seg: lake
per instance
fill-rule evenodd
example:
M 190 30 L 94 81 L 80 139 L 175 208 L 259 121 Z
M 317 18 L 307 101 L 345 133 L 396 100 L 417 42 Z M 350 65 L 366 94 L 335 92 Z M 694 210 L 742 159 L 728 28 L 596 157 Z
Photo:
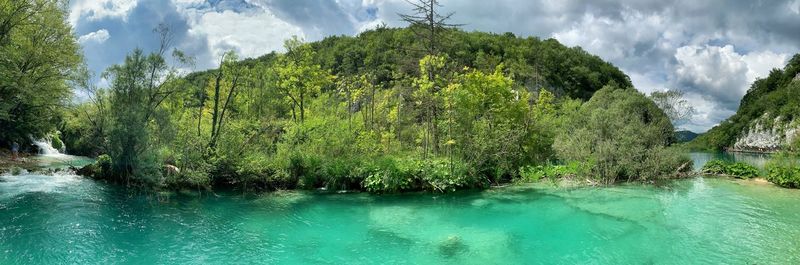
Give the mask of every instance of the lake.
M 660 186 L 633 184 L 602 188 L 559 188 L 546 183 L 443 195 L 426 193 L 376 196 L 362 193 L 348 194 L 305 192 L 283 192 L 245 195 L 234 193 L 202 194 L 182 193 L 154 196 L 126 191 L 117 187 L 67 174 L 40 175 L 0 176 L 0 264 L 347 264 L 684 264 L 689 263 L 720 264 L 800 264 L 800 191 L 780 188 L 754 182 L 712 178 L 696 178 L 676 181 Z

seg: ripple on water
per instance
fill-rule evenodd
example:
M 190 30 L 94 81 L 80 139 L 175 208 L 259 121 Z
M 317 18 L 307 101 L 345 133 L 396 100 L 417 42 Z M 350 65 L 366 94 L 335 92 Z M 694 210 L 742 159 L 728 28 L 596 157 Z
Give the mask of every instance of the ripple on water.
M 77 184 L 85 180 L 81 177 L 73 174 L 65 173 L 54 173 L 52 174 L 28 174 L 12 175 L 10 174 L 0 175 L 0 199 L 11 198 L 23 194 L 40 192 L 44 193 L 61 192 L 66 188 Z

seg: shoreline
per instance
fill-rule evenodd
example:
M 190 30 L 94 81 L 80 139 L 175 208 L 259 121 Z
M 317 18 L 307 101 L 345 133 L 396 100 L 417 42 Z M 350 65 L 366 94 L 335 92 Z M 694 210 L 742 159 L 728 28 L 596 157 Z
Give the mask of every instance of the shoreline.
M 532 185 L 545 185 L 557 188 L 611 187 L 623 184 L 637 183 L 638 184 L 659 186 L 666 182 L 683 179 L 700 177 L 711 178 L 726 178 L 738 182 L 759 185 L 779 186 L 768 181 L 762 176 L 749 179 L 743 179 L 733 176 L 695 172 L 683 172 L 668 178 L 643 181 L 622 181 L 611 184 L 604 184 L 588 178 L 582 178 L 574 176 L 562 177 L 555 179 L 543 178 L 534 182 L 513 180 L 503 183 L 494 183 L 482 188 L 469 188 L 459 189 L 454 192 L 474 190 L 494 190 Z M 142 186 L 127 186 L 121 183 L 94 178 L 78 174 L 79 168 L 72 167 L 52 168 L 38 164 L 33 155 L 25 153 L 20 154 L 21 160 L 12 160 L 9 150 L 0 150 L 0 174 L 12 173 L 16 167 L 32 173 L 49 173 L 66 170 L 71 171 L 82 178 L 105 182 L 111 185 L 116 185 L 125 189 L 148 190 L 156 192 L 178 192 L 199 189 L 196 187 L 155 188 Z M 329 193 L 360 193 L 384 195 L 421 193 L 432 194 L 444 194 L 449 192 L 439 192 L 427 190 L 412 190 L 389 193 L 375 193 L 359 189 L 333 190 L 320 187 L 312 189 L 277 189 L 255 188 L 248 189 L 246 193 L 271 193 L 285 191 L 309 191 Z M 237 185 L 212 185 L 208 187 L 199 188 L 206 192 L 225 191 L 243 192 Z

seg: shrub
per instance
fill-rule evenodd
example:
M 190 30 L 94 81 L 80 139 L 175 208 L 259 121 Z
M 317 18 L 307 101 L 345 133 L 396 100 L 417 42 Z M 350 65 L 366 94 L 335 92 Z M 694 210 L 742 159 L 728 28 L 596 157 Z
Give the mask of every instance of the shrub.
M 55 133 L 51 134 L 51 146 L 57 150 L 65 150 L 64 144 L 60 137 L 60 134 L 58 133 Z
M 652 101 L 636 90 L 628 88 L 618 88 L 612 84 L 598 91 L 589 101 L 582 105 L 566 125 L 563 132 L 556 137 L 554 147 L 560 160 L 575 161 L 591 164 L 591 178 L 597 178 L 606 183 L 613 183 L 619 180 L 644 180 L 671 175 L 677 171 L 687 160 L 667 147 L 674 141 L 674 129 L 668 117 Z M 670 157 L 661 158 L 666 155 Z
M 553 165 L 525 166 L 520 168 L 518 181 L 529 182 L 535 182 L 545 177 L 553 180 L 557 178 L 584 175 L 590 171 L 590 164 L 577 162 L 574 161 L 564 165 Z
M 480 179 L 469 173 L 471 169 L 463 162 L 458 160 L 450 161 L 446 159 L 428 159 L 424 160 L 415 158 L 381 158 L 365 166 L 361 171 L 366 175 L 362 184 L 365 189 L 371 192 L 386 193 L 414 190 L 425 190 L 439 192 L 453 191 L 459 188 L 470 188 L 484 185 Z
M 778 154 L 770 160 L 767 166 L 768 172 L 766 176 L 767 180 L 781 187 L 794 188 L 800 188 L 800 165 L 798 165 L 798 158 L 784 154 Z
M 748 179 L 751 178 L 759 176 L 759 170 L 755 167 L 751 165 L 740 162 L 733 163 L 721 160 L 713 160 L 706 163 L 700 171 L 707 174 L 712 174 L 732 176 L 738 178 Z
M 98 156 L 96 160 L 95 165 L 98 171 L 98 172 L 94 173 L 96 174 L 96 178 L 106 179 L 112 176 L 112 165 L 113 165 L 111 157 L 108 155 L 104 154 L 99 156 Z

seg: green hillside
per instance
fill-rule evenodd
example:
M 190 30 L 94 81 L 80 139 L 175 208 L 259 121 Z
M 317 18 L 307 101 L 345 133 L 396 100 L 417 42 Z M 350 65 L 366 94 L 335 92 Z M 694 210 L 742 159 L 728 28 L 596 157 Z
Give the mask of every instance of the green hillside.
M 383 192 L 411 190 L 448 190 L 479 187 L 521 179 L 579 175 L 606 183 L 667 176 L 686 161 L 666 149 L 674 140 L 672 124 L 655 104 L 633 88 L 628 77 L 616 67 L 579 48 L 569 48 L 552 39 L 522 38 L 511 35 L 443 29 L 439 46 L 434 53 L 424 49 L 413 28 L 379 28 L 354 37 L 336 36 L 307 44 L 296 38 L 285 41 L 285 53 L 273 53 L 241 61 L 233 51 L 224 55 L 219 68 L 182 76 L 174 75 L 174 67 L 162 61 L 163 55 L 132 51 L 123 63 L 107 70 L 112 85 L 94 96 L 95 101 L 75 107 L 60 130 L 67 145 L 75 154 L 102 155 L 99 176 L 171 187 L 237 185 L 273 188 L 315 188 L 356 189 Z M 550 165 L 570 162 L 572 166 L 548 172 Z M 176 167 L 169 173 L 160 172 L 164 166 Z M 651 163 L 650 156 L 660 156 L 660 163 Z M 592 96 L 598 91 L 605 91 L 600 99 Z M 581 132 L 584 136 L 573 138 L 571 132 Z
M 745 134 L 757 123 L 768 129 L 776 127 L 779 134 L 783 131 L 784 127 L 795 127 L 800 118 L 800 54 L 796 54 L 783 69 L 775 69 L 765 78 L 759 79 L 753 83 L 741 102 L 736 114 L 722 122 L 692 142 L 691 146 L 698 148 L 720 150 L 733 147 L 737 139 Z M 798 146 L 797 143 L 783 143 L 785 147 Z
M 450 67 L 468 67 L 483 71 L 494 71 L 495 67 L 501 63 L 505 65 L 505 72 L 514 77 L 515 85 L 525 87 L 535 92 L 544 87 L 559 96 L 565 95 L 577 99 L 588 100 L 592 94 L 613 80 L 621 87 L 632 87 L 629 77 L 616 67 L 594 55 L 590 54 L 579 47 L 566 47 L 554 39 L 541 40 L 535 37 L 520 38 L 511 33 L 499 34 L 480 32 L 467 32 L 455 29 L 448 29 L 447 41 L 443 43 L 441 53 L 447 55 Z M 336 76 L 351 76 L 366 73 L 375 74 L 375 83 L 387 88 L 394 83 L 419 75 L 419 61 L 424 55 L 424 50 L 410 28 L 379 28 L 364 32 L 354 37 L 346 36 L 331 36 L 319 41 L 309 43 L 316 53 L 314 61 Z M 270 53 L 257 58 L 242 60 L 242 64 L 252 66 L 259 62 L 272 63 L 278 54 Z M 209 70 L 188 75 L 187 79 L 202 83 L 214 70 Z

